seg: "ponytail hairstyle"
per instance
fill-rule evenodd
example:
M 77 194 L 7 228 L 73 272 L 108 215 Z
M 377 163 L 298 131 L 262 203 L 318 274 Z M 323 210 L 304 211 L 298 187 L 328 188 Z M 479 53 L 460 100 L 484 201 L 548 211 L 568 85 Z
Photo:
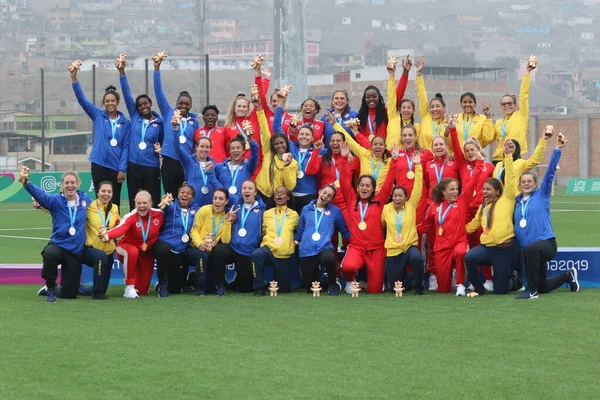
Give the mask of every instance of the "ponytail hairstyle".
M 113 191 L 113 197 L 114 195 L 114 188 L 112 182 L 111 182 L 107 180 L 103 180 L 98 183 L 98 188 L 97 190 L 99 191 L 101 187 L 105 185 L 109 185 Z M 107 204 L 105 209 L 105 213 L 109 213 L 112 208 L 112 203 L 113 205 L 112 198 L 111 199 Z M 62 177 L 66 176 L 66 174 Z M 75 178 L 78 179 L 78 177 Z
M 513 161 L 520 159 L 520 155 L 521 149 L 520 144 L 517 140 L 513 139 L 509 139 L 514 143 L 515 147 L 515 150 L 513 154 Z M 505 180 L 505 170 L 502 170 L 501 177 L 501 182 L 504 186 Z
M 110 85 L 105 88 L 105 92 L 103 96 L 102 102 L 104 103 L 105 100 L 107 95 L 114 95 L 118 105 L 120 101 L 120 95 L 117 91 L 117 89 L 115 86 L 111 85 Z
M 190 102 L 192 102 L 192 98 L 188 91 L 181 91 L 178 96 L 177 99 L 177 103 L 182 97 L 186 97 L 190 99 Z
M 328 166 L 331 165 L 332 155 L 333 155 L 332 150 L 330 146 L 328 146 L 326 152 L 322 155 L 321 159 L 322 163 L 323 163 Z M 334 134 L 335 135 L 339 135 L 344 143 L 345 142 L 346 142 L 345 136 L 342 132 L 336 131 L 334 131 L 330 137 L 330 141 Z
M 430 100 L 430 107 L 432 102 L 437 100 L 438 101 L 442 104 L 443 107 L 447 107 L 446 106 L 445 102 L 441 93 L 436 93 L 434 98 Z
M 236 119 L 235 108 L 238 101 L 246 101 L 248 104 L 248 115 L 250 114 L 253 108 L 252 102 L 248 99 L 244 93 L 238 92 L 230 104 L 228 109 L 228 113 L 225 124 L 225 127 L 232 128 L 235 126 Z
M 443 201 L 444 197 L 444 193 L 447 189 L 450 183 L 455 182 L 458 184 L 457 180 L 453 178 L 444 178 L 439 184 L 435 185 L 432 191 L 432 198 L 435 203 L 440 203 Z
M 276 168 L 275 159 L 278 156 L 275 152 L 274 143 L 277 138 L 284 138 L 286 145 L 286 149 L 285 153 L 290 153 L 290 146 L 288 138 L 285 134 L 281 133 L 276 133 L 271 137 L 269 145 L 270 147 L 271 157 L 269 167 L 269 172 L 270 182 L 273 183 L 274 181 L 274 169 Z
M 460 98 L 460 102 L 462 103 L 463 99 L 467 97 L 469 97 L 473 100 L 475 104 L 477 103 L 475 95 L 471 92 L 466 92 L 462 94 Z
M 503 192 L 503 188 L 502 184 L 498 179 L 494 178 L 489 178 L 484 182 L 491 186 L 496 190 L 498 194 L 498 198 L 502 197 Z M 494 201 L 491 206 L 490 210 L 488 214 L 488 227 L 492 228 L 491 227 L 493 218 L 493 214 L 497 201 Z M 485 198 L 478 214 L 478 218 L 481 219 L 483 211 L 490 203 L 486 203 Z
M 414 126 L 415 122 L 414 116 L 416 108 L 414 101 L 410 99 L 406 98 L 401 100 L 399 105 L 398 106 L 398 111 L 399 111 L 403 103 L 407 102 L 411 104 L 413 108 L 413 113 L 411 117 L 410 124 Z M 400 117 L 401 130 L 404 126 L 405 126 L 402 117 Z
M 388 120 L 387 115 L 384 99 L 380 91 L 377 87 L 373 85 L 368 85 L 364 91 L 361 102 L 361 106 L 358 113 L 357 118 L 359 118 L 360 122 L 361 129 L 369 128 L 367 126 L 369 114 L 369 108 L 366 102 L 366 92 L 370 90 L 376 91 L 378 98 L 378 103 L 376 107 L 376 114 L 375 118 L 378 124 L 383 123 L 387 124 Z
M 246 141 L 243 135 L 239 134 L 238 135 L 231 139 L 227 145 L 228 150 L 230 149 L 230 145 L 235 142 L 239 142 L 242 146 L 244 149 L 245 147 Z

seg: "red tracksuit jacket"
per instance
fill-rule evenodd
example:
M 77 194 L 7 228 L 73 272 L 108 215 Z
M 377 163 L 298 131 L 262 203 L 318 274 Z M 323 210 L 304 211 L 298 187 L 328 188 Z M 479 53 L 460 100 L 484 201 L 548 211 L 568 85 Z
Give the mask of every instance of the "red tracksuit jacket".
M 267 101 L 267 97 L 269 90 L 270 83 L 270 79 L 268 78 L 255 77 L 255 83 L 259 89 L 259 96 L 261 104 L 266 116 L 271 134 L 272 135 L 274 134 L 273 130 L 274 112 L 270 107 L 270 103 Z M 288 125 L 292 115 L 285 111 L 284 116 L 284 122 L 287 121 Z
M 208 129 L 205 125 L 205 127 L 195 130 L 194 140 L 195 144 L 201 136 L 205 136 L 210 138 L 212 143 L 212 148 L 208 156 L 215 160 L 216 163 L 220 163 L 224 161 L 227 157 L 228 149 L 228 142 L 225 136 L 224 128 L 216 126 L 212 129 Z
M 382 136 L 380 137 L 386 138 L 387 134 L 387 122 L 380 122 L 376 121 L 376 109 L 369 109 L 369 114 L 371 121 L 375 121 L 373 135 L 378 136 Z M 371 134 L 371 129 L 369 125 L 369 121 L 361 121 L 361 127 L 359 132 L 362 136 L 368 139 Z M 386 111 L 387 114 L 387 108 Z
M 159 232 L 164 220 L 163 212 L 159 209 L 152 208 L 149 214 L 143 217 L 140 217 L 135 210 L 125 215 L 118 225 L 107 233 L 110 240 L 122 237 L 122 238 L 118 240 L 118 244 L 129 244 L 135 246 L 141 251 L 141 246 L 143 242 L 140 222 L 140 218 L 145 229 L 147 229 L 149 215 L 151 216 L 150 221 L 150 230 L 146 242 L 149 251 L 158 238 Z
M 342 157 L 340 165 L 341 185 L 341 190 L 346 203 L 348 220 L 346 222 L 351 232 L 350 244 L 366 250 L 384 249 L 384 232 L 381 221 L 381 213 L 392 191 L 394 178 L 394 174 L 397 164 L 397 160 L 392 159 L 389 172 L 379 193 L 375 195 L 367 210 L 365 217 L 365 221 L 368 227 L 363 231 L 357 227 L 361 221 L 360 214 L 360 209 L 357 201 L 358 197 L 352 184 L 350 172 L 347 163 L 347 159 Z M 368 203 L 361 201 L 363 206 Z
M 301 120 L 298 124 L 298 128 L 304 125 L 308 125 L 312 128 L 314 133 L 313 142 L 314 143 L 319 140 L 322 139 L 325 131 L 325 122 L 313 119 L 309 121 Z M 288 136 L 291 141 L 297 142 L 297 135 L 292 135 L 289 133 L 290 123 L 290 118 L 284 120 L 282 124 L 282 129 Z
M 456 161 L 448 160 L 447 155 L 440 158 L 436 157 L 426 163 L 423 171 L 424 173 L 424 184 L 427 185 L 427 198 L 431 200 L 433 188 L 442 180 L 446 178 L 452 178 L 460 181 L 458 166 Z M 437 174 L 441 174 L 441 178 L 439 180 Z

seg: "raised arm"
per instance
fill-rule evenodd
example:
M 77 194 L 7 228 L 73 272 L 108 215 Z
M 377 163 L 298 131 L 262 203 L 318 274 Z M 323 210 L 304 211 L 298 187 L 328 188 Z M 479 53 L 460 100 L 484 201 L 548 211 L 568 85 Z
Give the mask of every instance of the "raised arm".
M 56 196 L 48 193 L 37 186 L 30 182 L 23 185 L 24 189 L 45 209 L 51 212 L 55 211 L 57 205 Z
M 457 130 L 456 130 L 455 126 L 448 126 L 448 130 L 451 140 L 452 148 L 454 152 L 454 157 L 456 162 L 459 169 L 467 165 L 467 161 L 464 155 L 463 149 L 459 142 Z
M 160 109 L 162 117 L 166 117 L 174 110 L 169 103 L 165 94 L 163 90 L 161 76 L 160 63 L 154 62 L 155 68 L 153 76 L 154 78 L 154 88 L 156 100 Z
M 77 78 L 75 73 L 75 79 L 72 83 L 73 90 L 78 102 L 84 111 L 92 120 L 95 119 L 96 115 L 102 111 L 90 102 L 85 95 Z M 72 77 L 73 80 L 73 74 Z
M 542 193 L 547 198 L 551 197 L 553 185 L 559 161 L 561 157 L 562 152 L 562 148 L 566 143 L 566 139 L 563 139 L 559 136 L 558 142 L 556 147 L 553 151 L 546 171 L 544 175 L 541 187 Z
M 284 121 L 285 110 L 283 107 L 279 106 L 275 109 L 274 116 L 274 118 L 272 126 L 273 133 L 284 133 L 282 127 L 283 119 Z
M 390 75 L 388 79 L 387 88 L 387 99 L 388 105 L 387 110 L 388 122 L 386 136 L 386 147 L 389 151 L 395 144 L 400 144 L 400 116 L 397 110 L 396 93 L 394 90 L 395 82 L 394 71 L 387 70 Z
M 531 157 L 525 160 L 524 169 L 522 170 L 527 171 L 532 169 L 539 165 L 544 155 L 546 149 L 547 141 L 547 137 L 542 137 L 538 142 Z
M 424 67 L 424 61 L 420 59 L 417 63 L 417 70 L 416 68 L 417 73 L 416 84 L 417 92 L 419 103 L 419 112 L 421 119 L 428 115 L 429 111 L 429 105 L 424 79 L 422 75 L 422 71 Z
M 411 192 L 410 197 L 407 202 L 416 208 L 418 205 L 422 196 L 423 188 L 423 168 L 420 162 L 415 165 L 415 181 Z
M 397 158 L 393 158 L 391 161 L 390 167 L 380 191 L 375 196 L 376 199 L 384 204 L 385 204 L 391 194 L 396 173 L 397 165 Z

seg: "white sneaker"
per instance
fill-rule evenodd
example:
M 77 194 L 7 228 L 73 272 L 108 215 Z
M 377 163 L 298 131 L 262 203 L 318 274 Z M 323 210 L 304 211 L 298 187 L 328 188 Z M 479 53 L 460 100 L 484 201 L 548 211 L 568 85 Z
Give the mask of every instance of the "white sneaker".
M 352 281 L 348 282 L 346 282 L 346 285 L 344 289 L 347 294 L 352 295 L 352 289 L 351 291 L 352 285 Z
M 525 286 L 522 286 L 519 290 L 520 292 L 524 292 L 525 290 Z
M 471 291 L 475 291 L 475 289 L 473 285 L 471 283 L 467 288 L 467 290 Z
M 466 290 L 464 285 L 462 284 L 458 284 L 457 287 L 456 292 L 456 296 L 466 296 Z
M 489 280 L 486 280 L 483 286 L 488 291 L 492 292 L 494 289 L 493 281 Z
M 429 289 L 430 291 L 434 291 L 437 290 L 438 286 L 437 279 L 435 275 L 431 275 L 429 278 Z
M 135 288 L 134 289 L 134 285 L 126 285 L 123 298 L 139 298 L 139 297 Z

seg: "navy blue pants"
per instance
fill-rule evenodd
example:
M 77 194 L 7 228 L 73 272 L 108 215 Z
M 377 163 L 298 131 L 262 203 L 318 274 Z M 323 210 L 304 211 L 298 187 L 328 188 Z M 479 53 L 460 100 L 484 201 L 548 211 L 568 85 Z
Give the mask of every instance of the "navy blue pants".
M 396 281 L 402 281 L 404 287 L 413 287 L 416 289 L 423 289 L 424 258 L 416 246 L 411 246 L 407 251 L 396 256 L 390 257 L 386 257 L 385 266 L 386 279 L 390 286 L 393 288 Z M 406 277 L 406 265 L 411 265 L 413 269 L 413 284 L 405 284 L 404 281 Z
M 114 259 L 114 253 L 108 254 L 103 251 L 90 246 L 85 246 L 83 253 L 83 263 L 93 269 L 93 283 L 92 294 L 105 294 L 109 285 Z
M 513 245 L 506 247 L 480 245 L 470 250 L 469 250 L 465 257 L 465 262 L 470 280 L 478 293 L 484 292 L 483 283 L 478 272 L 478 266 L 492 265 L 493 269 L 494 294 L 507 294 L 512 288 L 514 284 L 512 276 L 512 272 L 517 269 L 518 263 L 518 259 L 517 248 Z
M 257 289 L 260 284 L 261 288 L 264 284 L 264 265 L 273 265 L 275 279 L 278 283 L 280 293 L 287 293 L 291 291 L 290 278 L 292 269 L 295 267 L 295 259 L 291 257 L 287 259 L 276 258 L 268 247 L 264 246 L 253 251 L 252 258 L 256 277 L 255 280 L 255 289 Z

